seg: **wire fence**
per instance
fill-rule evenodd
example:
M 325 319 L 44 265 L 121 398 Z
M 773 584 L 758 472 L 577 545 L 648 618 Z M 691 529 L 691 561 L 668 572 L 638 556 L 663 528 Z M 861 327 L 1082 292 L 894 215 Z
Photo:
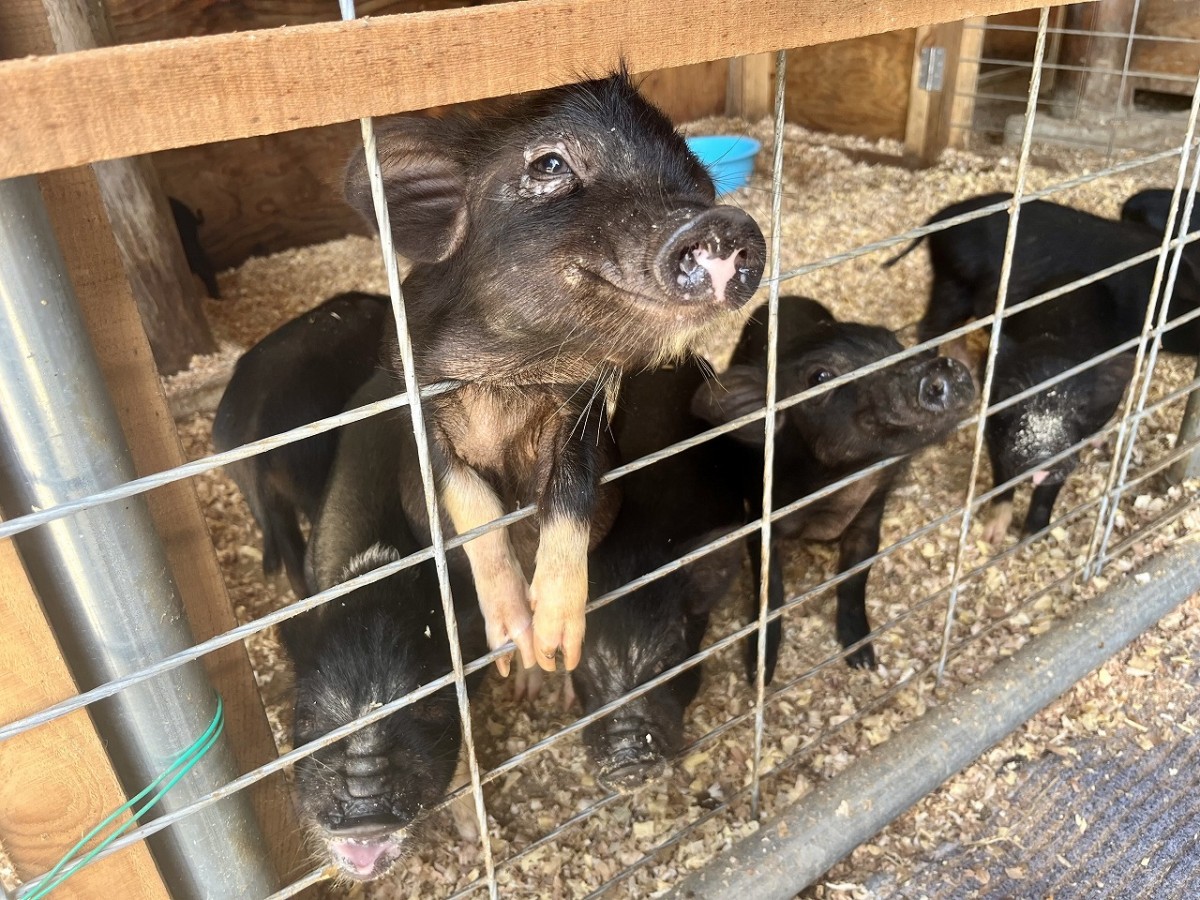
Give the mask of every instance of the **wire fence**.
M 505 840 L 489 789 L 520 773 L 552 749 L 657 688 L 752 639 L 758 648 L 754 685 L 745 685 L 746 709 L 705 727 L 685 716 L 689 737 L 678 756 L 686 760 L 740 728 L 751 728 L 745 783 L 722 794 L 687 821 L 670 822 L 600 882 L 572 886 L 571 893 L 594 897 L 613 891 L 717 820 L 745 823 L 763 814 L 762 786 L 796 773 L 808 759 L 919 683 L 941 684 L 950 662 L 972 651 L 987 633 L 1010 625 L 1052 592 L 1080 590 L 1156 531 L 1171 527 L 1200 500 L 1189 494 L 1142 526 L 1119 528 L 1130 492 L 1148 486 L 1174 463 L 1200 449 L 1200 441 L 1182 441 L 1152 459 L 1139 439 L 1143 425 L 1200 387 L 1196 378 L 1152 399 L 1163 337 L 1200 316 L 1196 310 L 1169 319 L 1168 312 L 1184 255 L 1200 233 L 1188 234 L 1200 169 L 1195 160 L 1198 92 L 1194 92 L 1185 132 L 1175 146 L 1121 161 L 1036 191 L 1026 185 L 1044 71 L 1077 68 L 1044 60 L 1048 34 L 1080 35 L 1076 29 L 1050 29 L 1048 8 L 1041 11 L 1030 75 L 1012 199 L 888 237 L 783 272 L 781 244 L 800 237 L 785 233 L 781 209 L 785 196 L 785 52 L 777 54 L 768 256 L 765 406 L 638 460 L 628 460 L 602 477 L 606 484 L 752 424 L 764 428 L 764 514 L 621 587 L 588 599 L 588 616 L 625 595 L 730 545 L 755 541 L 761 555 L 757 615 L 745 624 L 712 628 L 703 649 L 596 709 L 494 762 L 483 762 L 478 747 L 480 713 L 468 692 L 467 679 L 514 649 L 511 643 L 472 660 L 462 656 L 446 552 L 536 514 L 532 504 L 461 535 L 443 536 L 422 403 L 459 387 L 453 382 L 412 389 L 417 377 L 371 120 L 362 120 L 362 131 L 406 393 L 252 443 L 0 523 L 0 539 L 12 539 L 78 515 L 385 412 L 406 407 L 415 434 L 425 511 L 433 534 L 430 546 L 15 721 L 0 725 L 2 742 L 158 677 L 413 566 L 434 561 L 453 670 L 116 838 L 86 862 L 94 864 L 451 685 L 469 778 L 429 812 L 470 796 L 478 826 L 480 871 L 450 884 L 443 896 L 506 895 L 505 874 L 541 851 L 554 853 L 569 836 L 629 799 L 618 792 L 595 790 L 523 847 Z M 957 427 L 971 447 L 960 502 L 833 576 L 790 591 L 782 608 L 769 609 L 770 566 L 778 547 L 773 526 L 799 511 L 897 465 L 899 458 L 884 458 L 777 509 L 773 487 L 776 416 L 960 337 L 987 335 L 979 407 Z M 788 396 L 780 396 L 777 378 L 780 293 L 786 282 L 998 212 L 1008 212 L 1008 221 L 998 289 L 990 315 Z M 985 490 L 981 484 L 986 419 L 1120 355 L 1135 355 L 1130 385 L 1117 420 L 1038 465 L 1047 468 L 1082 451 L 1096 438 L 1115 441 L 1101 491 L 1053 518 L 1047 526 L 977 563 L 970 553 L 973 523 L 983 506 L 1031 477 L 1031 470 Z M 1010 306 L 1008 287 L 1026 204 L 1059 196 L 1074 187 L 1178 158 L 1166 228 L 1160 246 Z M 1012 317 L 1153 259 L 1151 298 L 1139 335 L 1002 401 L 988 402 L 1006 324 Z M 943 527 L 954 531 L 947 582 L 876 625 L 867 637 L 769 684 L 765 672 L 768 626 L 810 606 L 831 589 L 916 546 Z M 780 712 L 795 694 L 866 644 L 910 625 L 921 615 L 944 608 L 935 648 L 924 661 L 896 678 L 839 721 L 815 724 Z M 978 630 L 963 632 L 961 601 L 965 592 L 985 585 L 988 574 L 1052 534 L 1076 524 L 1086 536 L 1065 567 Z M 270 896 L 288 898 L 331 877 L 333 872 L 323 863 Z M 15 898 L 39 897 L 52 872 L 20 883 Z M 1089 70 L 1128 79 L 1141 76 L 1127 51 L 1122 69 Z M 341 0 L 343 18 L 354 18 L 354 0 Z M 768 740 L 788 748 L 767 758 Z M 1134 31 L 1099 35 L 1134 40 Z M 976 101 L 1009 96 L 979 91 Z
M 1050 83 L 1036 95 L 1039 110 L 1051 118 L 1050 126 L 1036 137 L 1041 144 L 1104 151 L 1110 158 L 1124 150 L 1148 150 L 1171 140 L 1163 130 L 1181 121 L 1196 80 L 1187 67 L 1197 40 L 1191 33 L 1186 14 L 1165 16 L 1152 4 L 1138 0 L 1129 7 L 1129 20 L 1119 31 L 1110 16 L 1088 28 L 1086 3 L 1062 8 L 1046 32 L 1050 42 L 1041 66 Z M 1014 128 L 1027 99 L 1023 86 L 1033 68 L 1032 47 L 1019 43 L 1021 36 L 1036 37 L 1037 27 L 994 21 L 967 22 L 966 30 L 983 32 L 982 50 L 962 56 L 961 62 L 980 67 L 980 77 L 972 88 L 955 95 L 970 99 L 975 113 L 970 120 L 953 123 L 986 144 L 998 141 L 1015 146 L 1019 129 Z M 1007 39 L 989 51 L 987 39 Z

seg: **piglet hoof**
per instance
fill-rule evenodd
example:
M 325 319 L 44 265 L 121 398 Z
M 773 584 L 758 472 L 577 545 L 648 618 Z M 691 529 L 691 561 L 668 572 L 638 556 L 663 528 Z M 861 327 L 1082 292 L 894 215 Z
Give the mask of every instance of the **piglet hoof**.
M 514 570 L 504 579 L 496 578 L 487 582 L 476 581 L 479 604 L 485 620 L 485 631 L 489 648 L 496 649 L 511 640 L 516 645 L 522 663 L 527 668 L 534 664 L 532 621 L 524 578 L 518 570 Z M 508 677 L 511 663 L 511 654 L 507 654 L 496 659 L 496 666 L 502 677 Z
M 465 843 L 479 843 L 480 836 L 477 813 L 473 795 L 469 788 L 470 782 L 470 775 L 464 751 L 459 758 L 451 788 L 453 790 L 466 785 L 467 790 L 449 803 L 448 808 L 457 832 Z
M 474 801 L 472 794 L 468 792 L 452 801 L 449 805 L 456 832 L 464 843 L 474 844 L 479 842 L 480 836 Z
M 574 686 L 573 678 L 569 676 L 564 679 L 560 700 L 562 712 L 570 712 L 576 705 L 578 698 Z
M 538 697 L 545 681 L 545 677 L 541 669 L 535 666 L 530 668 L 518 667 L 513 679 L 513 690 L 512 697 L 515 702 L 526 700 L 533 701 Z
M 874 651 L 871 644 L 867 643 L 845 656 L 847 664 L 852 668 L 873 670 L 877 667 L 877 663 Z
M 1005 539 L 1012 520 L 1012 503 L 1004 503 L 996 505 L 991 516 L 984 525 L 982 536 L 983 540 L 994 547 L 1001 545 Z
M 576 668 L 580 659 L 585 626 L 585 610 L 587 595 L 586 573 L 579 579 L 539 579 L 536 572 L 530 594 L 533 611 L 533 644 L 538 665 L 545 671 L 555 671 L 557 651 L 561 649 L 565 668 L 570 671 Z

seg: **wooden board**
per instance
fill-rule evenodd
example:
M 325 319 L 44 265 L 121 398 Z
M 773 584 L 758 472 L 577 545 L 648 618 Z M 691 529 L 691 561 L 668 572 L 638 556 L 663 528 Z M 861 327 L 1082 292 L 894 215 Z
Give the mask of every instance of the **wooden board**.
M 1200 44 L 1142 40 L 1135 41 L 1131 58 L 1131 70 L 1186 77 L 1185 81 L 1156 79 L 1154 85 L 1146 84 L 1150 89 L 1190 95 L 1194 92 L 1196 75 L 1200 68 Z M 1200 5 L 1175 0 L 1143 0 L 1139 8 L 1137 34 L 1199 39 L 1200 35 Z
M 736 58 L 729 61 L 727 97 L 725 110 L 726 114 L 754 121 L 770 116 L 773 111 L 773 100 L 775 53 L 766 53 Z
M 947 146 L 957 148 L 967 147 L 975 107 L 980 65 L 979 61 L 986 33 L 982 27 L 986 20 L 982 17 L 965 20 L 962 24 L 956 71 L 953 80 L 947 80 L 947 84 L 953 93 L 948 118 Z
M 120 44 L 259 29 L 337 21 L 340 17 L 338 3 L 332 0 L 225 0 L 202 2 L 195 0 L 104 0 L 114 24 Z M 498 0 L 356 0 L 357 17 L 375 16 L 482 5 Z
M 738 7 L 736 28 L 731 28 L 727 0 L 537 0 L 491 6 L 173 40 L 5 62 L 0 67 L 7 98 L 0 106 L 0 177 L 40 172 L 98 160 L 294 129 L 531 90 L 574 81 L 581 72 L 604 72 L 623 54 L 634 73 L 853 37 L 1028 7 L 1026 0 L 833 0 L 796 4 L 787 0 L 749 0 Z
M 0 843 L 23 881 L 46 873 L 77 840 L 127 799 L 87 712 L 79 711 L 0 743 Z M 0 541 L 0 620 L 6 624 L 0 635 L 0 722 L 9 723 L 79 693 L 11 540 Z M 100 897 L 119 897 L 131 900 L 168 900 L 169 895 L 146 845 L 139 843 L 79 872 L 51 894 L 57 900 L 88 900 Z
M 983 54 L 986 58 L 1029 62 L 1033 60 L 1036 42 L 1036 31 L 1013 31 L 988 28 L 983 39 Z M 1035 8 L 1011 13 L 988 17 L 986 21 L 989 26 L 1017 26 L 1029 29 L 1037 29 L 1041 11 Z
M 812 47 L 789 52 L 787 67 L 787 118 L 806 127 L 843 134 L 856 134 L 871 138 L 904 139 L 915 34 L 914 28 Z

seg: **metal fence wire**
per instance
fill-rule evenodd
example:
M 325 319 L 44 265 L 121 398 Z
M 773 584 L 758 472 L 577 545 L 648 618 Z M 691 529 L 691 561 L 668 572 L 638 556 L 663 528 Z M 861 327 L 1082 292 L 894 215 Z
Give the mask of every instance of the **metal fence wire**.
M 1200 42 L 1190 29 L 1185 11 L 1178 6 L 1165 16 L 1163 6 L 1151 0 L 1137 0 L 1118 11 L 1115 5 L 1073 4 L 1054 10 L 1041 66 L 1046 75 L 1036 97 L 1043 120 L 1036 139 L 1041 144 L 1102 151 L 1111 157 L 1121 149 L 1148 150 L 1172 141 L 1165 133 L 1185 115 L 1194 79 L 1184 62 Z M 1035 65 L 1027 40 L 1037 35 L 1038 28 L 993 18 L 967 21 L 965 30 L 983 33 L 979 51 L 966 53 L 960 61 L 981 67 L 973 88 L 955 94 L 968 99 L 974 115 L 953 125 L 970 133 L 977 143 L 1018 144 L 1026 98 L 1024 88 Z M 1175 56 L 1171 62 L 1155 61 L 1154 55 Z
M 0 539 L 12 539 L 60 528 L 82 514 L 128 501 L 152 490 L 387 411 L 407 406 L 416 440 L 432 545 L 197 644 L 164 652 L 153 661 L 18 720 L 0 725 L 1 742 L 102 701 L 152 684 L 217 651 L 405 569 L 433 559 L 452 657 L 452 671 L 272 760 L 130 829 L 88 860 L 88 866 L 188 820 L 259 781 L 452 684 L 469 778 L 437 807 L 469 795 L 479 827 L 478 872 L 449 886 L 445 897 L 514 895 L 504 887 L 506 873 L 539 851 L 554 852 L 568 834 L 629 799 L 620 793 L 597 791 L 523 847 L 508 843 L 489 805 L 491 790 L 559 743 L 653 689 L 750 639 L 758 642 L 757 673 L 742 709 L 721 722 L 701 722 L 685 716 L 688 739 L 678 758 L 692 758 L 738 727 L 752 729 L 744 784 L 711 797 L 692 817 L 652 833 L 635 854 L 613 861 L 614 870 L 600 882 L 570 889 L 591 898 L 617 889 L 718 818 L 743 824 L 763 813 L 761 790 L 766 779 L 794 778 L 804 762 L 916 685 L 943 679 L 949 662 L 971 652 L 988 632 L 1027 617 L 1045 597 L 1085 586 L 1093 576 L 1113 573 L 1130 550 L 1196 507 L 1197 497 L 1185 491 L 1156 518 L 1136 528 L 1119 528 L 1125 500 L 1200 448 L 1200 438 L 1183 438 L 1154 458 L 1138 438 L 1148 418 L 1196 391 L 1198 377 L 1152 401 L 1162 337 L 1199 316 L 1199 310 L 1168 320 L 1168 309 L 1185 249 L 1200 233 L 1187 233 L 1200 171 L 1195 159 L 1199 91 L 1194 93 L 1183 139 L 1174 147 L 1119 161 L 1040 190 L 1029 190 L 1027 177 L 1049 37 L 1070 31 L 1049 28 L 1050 8 L 1044 8 L 1037 28 L 1012 198 L 784 271 L 782 265 L 785 134 L 786 53 L 777 53 L 766 314 L 769 337 L 765 407 L 643 458 L 626 462 L 602 477 L 606 483 L 749 425 L 765 429 L 765 479 L 762 517 L 717 538 L 636 580 L 589 601 L 588 614 L 729 544 L 754 539 L 761 547 L 761 586 L 756 619 L 720 631 L 714 624 L 703 649 L 615 700 L 489 765 L 481 761 L 466 679 L 514 648 L 510 645 L 471 660 L 462 657 L 448 577 L 446 551 L 535 514 L 531 505 L 459 536 L 443 537 L 427 440 L 423 401 L 456 387 L 450 382 L 417 390 L 412 348 L 371 119 L 361 123 L 406 392 L 269 438 L 2 521 Z M 781 609 L 768 609 L 773 527 L 780 519 L 888 468 L 896 459 L 882 460 L 781 508 L 774 508 L 772 481 L 776 415 L 950 341 L 979 333 L 989 338 L 977 410 L 958 426 L 970 439 L 970 461 L 959 503 L 835 576 L 792 592 Z M 791 280 L 1000 211 L 1009 214 L 998 292 L 991 315 L 789 396 L 779 396 L 777 340 L 781 289 Z M 767 685 L 765 666 L 768 625 L 810 605 L 829 590 L 944 528 L 956 531 L 948 584 L 907 602 L 905 611 L 877 624 L 869 637 L 877 641 L 922 612 L 945 608 L 935 651 L 876 690 L 871 699 L 836 721 L 813 723 L 795 712 L 795 694 L 860 647 L 858 643 Z M 1054 517 L 1047 527 L 977 564 L 969 554 L 972 523 L 985 505 L 1031 472 L 985 490 L 980 484 L 986 418 L 1123 353 L 1134 353 L 1133 377 L 1118 414 L 1096 437 L 1115 443 L 1101 492 Z M 1054 199 L 1076 186 L 1177 159 L 1167 227 L 1159 247 L 1009 306 L 1007 293 L 1024 208 L 1036 199 Z M 1014 396 L 988 404 L 1003 330 L 1014 315 L 1153 259 L 1152 295 L 1165 300 L 1149 304 L 1138 336 Z M 964 628 L 960 600 L 966 588 L 982 584 L 1005 562 L 1074 523 L 1086 523 L 1087 544 L 1070 548 L 1067 569 L 1009 605 L 1002 615 L 976 628 Z M 271 900 L 292 896 L 333 876 L 320 864 L 303 877 L 270 895 Z M 13 898 L 36 898 L 49 882 L 49 873 L 16 886 Z M 783 752 L 766 757 L 763 741 L 791 736 Z M 1092 442 L 1090 435 L 1042 466 L 1068 458 Z M 353 0 L 340 0 L 344 19 L 355 16 Z M 1126 52 L 1121 79 L 1134 75 Z M 670 882 L 685 875 L 673 869 L 661 879 Z

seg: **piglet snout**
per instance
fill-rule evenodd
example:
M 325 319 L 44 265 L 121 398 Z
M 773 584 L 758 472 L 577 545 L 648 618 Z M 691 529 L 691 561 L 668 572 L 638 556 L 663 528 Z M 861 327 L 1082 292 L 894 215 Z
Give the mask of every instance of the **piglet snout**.
M 921 379 L 919 390 L 919 401 L 922 407 L 933 412 L 944 411 L 948 406 L 951 394 L 951 386 L 949 377 L 943 372 L 938 372 L 927 375 Z
M 765 241 L 755 221 L 748 214 L 732 207 L 718 206 L 690 217 L 669 236 L 656 253 L 654 267 L 657 280 L 670 298 L 687 303 L 711 302 L 739 309 L 753 294 L 761 280 L 765 255 Z
M 946 357 L 939 357 L 930 364 L 927 370 L 920 380 L 918 388 L 918 402 L 922 409 L 932 413 L 946 412 L 964 405 L 972 399 L 973 391 L 968 389 L 970 378 L 969 372 L 956 360 Z

